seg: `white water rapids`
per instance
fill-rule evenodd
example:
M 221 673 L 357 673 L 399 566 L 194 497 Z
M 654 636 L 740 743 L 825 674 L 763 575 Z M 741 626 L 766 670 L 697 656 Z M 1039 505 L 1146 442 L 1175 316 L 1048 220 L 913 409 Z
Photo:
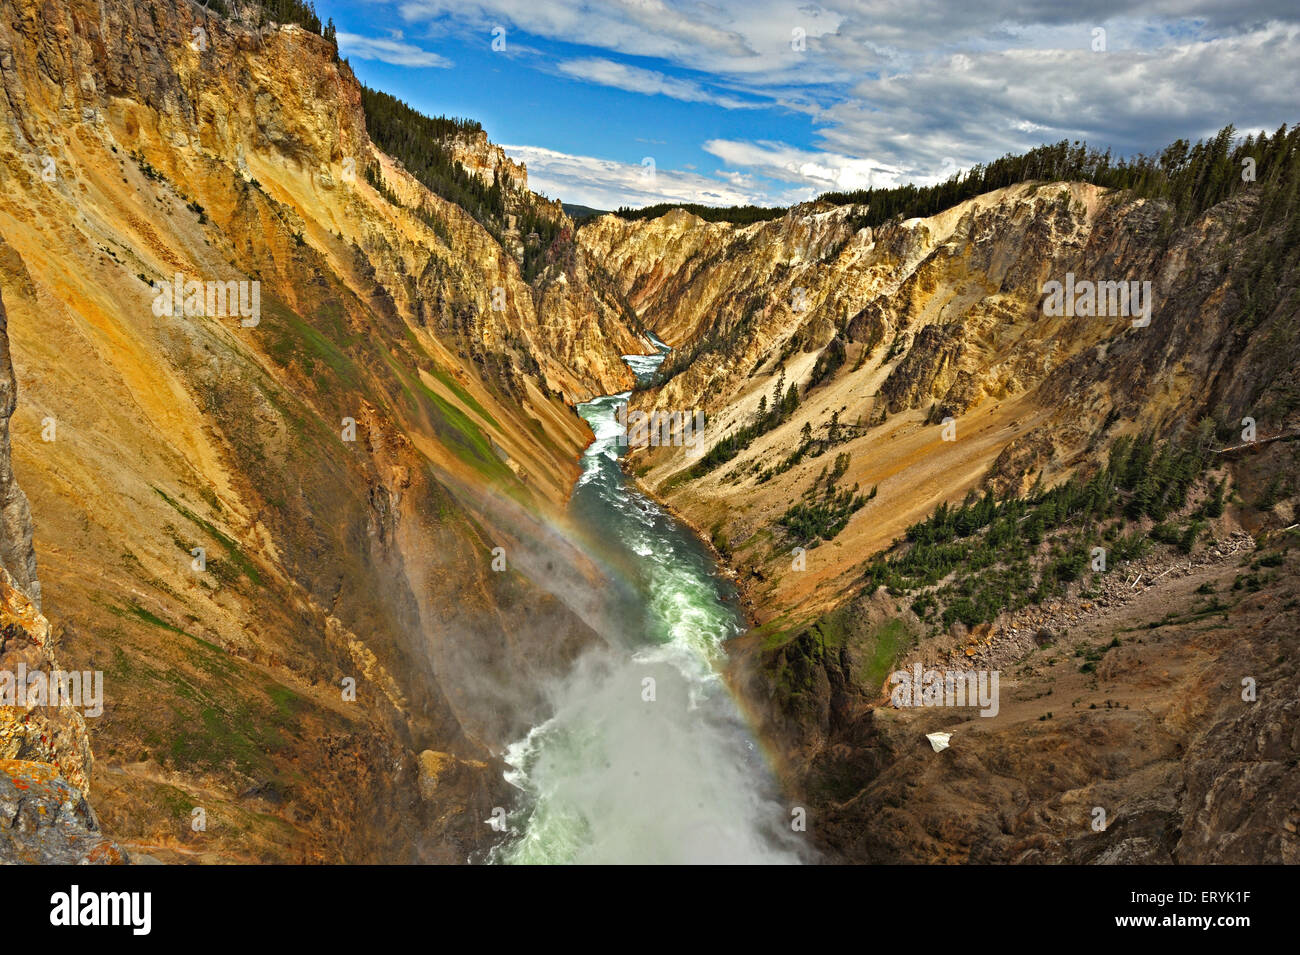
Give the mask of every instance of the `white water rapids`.
M 492 852 L 491 861 L 509 863 L 792 863 L 801 861 L 802 836 L 791 831 L 791 808 L 781 804 L 770 773 L 747 726 L 717 672 L 723 642 L 744 626 L 732 588 L 719 576 L 711 555 L 693 535 L 630 486 L 621 469 L 615 408 L 629 397 L 627 393 L 601 397 L 578 407 L 597 437 L 586 453 L 571 509 L 612 547 L 623 549 L 635 600 L 626 610 L 626 633 L 605 634 L 607 644 L 584 655 L 564 679 L 549 689 L 554 715 L 507 749 L 508 779 L 520 792 L 519 805 L 509 817 L 509 836 Z M 650 375 L 664 359 L 662 354 L 627 359 L 638 376 Z

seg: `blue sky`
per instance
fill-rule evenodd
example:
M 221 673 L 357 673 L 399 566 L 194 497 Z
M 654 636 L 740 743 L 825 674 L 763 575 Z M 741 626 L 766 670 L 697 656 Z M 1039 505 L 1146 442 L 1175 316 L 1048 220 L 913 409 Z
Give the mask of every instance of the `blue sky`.
M 397 95 L 423 111 L 473 117 L 515 158 L 527 163 L 532 188 L 563 200 L 604 208 L 664 201 L 785 205 L 830 190 L 940 180 L 959 169 L 1046 141 L 1083 138 L 1121 153 L 1156 149 L 1176 137 L 1202 137 L 1230 122 L 1247 131 L 1300 121 L 1300 4 L 1270 0 L 1129 0 L 983 0 L 979 3 L 897 0 L 670 2 L 666 0 L 382 0 L 316 0 L 320 16 L 334 18 L 342 51 L 362 81 Z

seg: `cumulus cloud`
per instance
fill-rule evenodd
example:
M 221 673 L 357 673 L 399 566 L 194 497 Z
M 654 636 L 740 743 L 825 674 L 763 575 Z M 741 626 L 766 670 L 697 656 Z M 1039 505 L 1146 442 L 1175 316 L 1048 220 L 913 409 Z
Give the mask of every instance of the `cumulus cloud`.
M 898 185 L 902 169 L 884 165 L 870 159 L 857 158 L 826 151 L 808 151 L 778 143 L 764 142 L 757 143 L 715 139 L 706 142 L 702 148 L 732 166 L 738 166 L 772 179 L 811 186 L 815 192 L 851 190 Z
M 1280 122 L 1295 119 L 1294 83 L 1300 75 L 1300 26 L 1271 23 L 1244 34 L 1150 50 L 1107 51 L 1018 49 L 951 55 L 908 73 L 859 82 L 843 101 L 824 110 L 818 118 L 826 148 L 873 155 L 906 171 L 909 178 L 927 177 L 953 158 L 961 167 L 1062 138 L 1109 145 L 1122 154 L 1156 148 L 1178 137 L 1205 137 L 1230 122 L 1243 129 L 1275 128 Z
M 344 56 L 383 62 L 398 66 L 448 68 L 453 65 L 452 60 L 403 41 L 400 34 L 387 38 L 368 37 L 351 33 L 339 32 L 337 36 L 340 54 Z
M 660 72 L 629 65 L 607 59 L 594 57 L 563 61 L 557 68 L 562 74 L 590 82 L 646 95 L 662 95 L 683 101 L 708 103 L 730 109 L 754 108 L 760 104 L 709 91 L 694 81 L 670 76 Z
M 397 0 L 408 23 L 489 34 L 493 25 L 505 25 L 509 43 L 516 33 L 585 47 L 601 53 L 534 66 L 614 88 L 726 108 L 778 105 L 808 117 L 812 146 L 777 143 L 766 127 L 749 142 L 717 138 L 703 145 L 727 167 L 709 180 L 715 190 L 735 189 L 736 175 L 757 175 L 786 185 L 751 181 L 755 198 L 912 181 L 929 183 L 975 163 L 1058 139 L 1084 139 L 1122 154 L 1157 148 L 1176 138 L 1201 138 L 1229 123 L 1254 131 L 1297 120 L 1294 91 L 1300 80 L 1300 6 L 1292 0 L 1177 0 L 983 0 L 979 3 L 922 0 L 607 0 L 598 4 L 566 0 Z M 655 58 L 653 63 L 626 62 L 629 57 Z
M 792 195 L 782 193 L 772 200 L 768 190 L 749 177 L 724 181 L 687 171 L 659 169 L 649 164 L 617 161 L 565 153 L 545 148 L 520 145 L 504 145 L 507 155 L 526 164 L 530 188 L 550 196 L 600 209 L 613 209 L 623 205 L 640 206 L 666 202 L 698 203 L 710 205 L 782 204 L 791 201 Z

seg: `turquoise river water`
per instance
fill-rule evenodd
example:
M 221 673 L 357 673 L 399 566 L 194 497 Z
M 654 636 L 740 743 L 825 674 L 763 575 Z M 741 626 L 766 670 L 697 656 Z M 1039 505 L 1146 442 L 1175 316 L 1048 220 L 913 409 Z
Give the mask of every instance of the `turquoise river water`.
M 627 590 L 613 595 L 625 632 L 606 634 L 606 644 L 586 654 L 551 692 L 554 715 L 509 747 L 507 780 L 519 790 L 519 803 L 509 820 L 509 837 L 492 852 L 492 861 L 508 863 L 799 863 L 803 836 L 791 832 L 791 808 L 782 804 L 766 762 L 718 673 L 724 642 L 745 626 L 734 591 L 700 541 L 653 502 L 636 491 L 621 468 L 615 408 L 630 397 L 627 393 L 596 398 L 577 409 L 595 432 L 571 504 L 572 515 L 613 551 Z M 653 373 L 666 355 L 666 347 L 657 355 L 626 358 L 640 379 Z

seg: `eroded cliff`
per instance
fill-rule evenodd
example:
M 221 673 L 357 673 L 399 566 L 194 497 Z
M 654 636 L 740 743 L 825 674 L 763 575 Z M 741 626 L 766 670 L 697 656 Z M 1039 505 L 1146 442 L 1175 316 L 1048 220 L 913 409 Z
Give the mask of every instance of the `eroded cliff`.
M 1254 445 L 1246 456 L 1214 456 L 1224 446 L 1297 431 L 1296 288 L 1267 265 L 1296 243 L 1294 184 L 1288 174 L 1267 190 L 1245 188 L 1177 226 L 1172 203 L 1081 183 L 1027 182 L 984 194 L 930 217 L 861 226 L 866 208 L 817 202 L 743 228 L 678 212 L 649 221 L 598 218 L 578 233 L 583 253 L 603 264 L 649 328 L 678 348 L 663 377 L 633 400 L 647 412 L 708 412 L 705 431 L 632 453 L 631 468 L 713 541 L 745 587 L 757 628 L 731 644 L 731 673 L 796 803 L 809 808 L 811 836 L 831 860 L 969 862 L 1289 861 L 1297 857 L 1295 792 L 1294 591 L 1294 441 Z M 891 672 L 917 665 L 944 673 L 1002 672 L 1002 711 L 891 706 Z M 1051 281 L 1114 297 L 1077 313 L 1048 303 Z M 1146 449 L 1122 480 L 1105 464 L 1134 442 Z M 1171 492 L 1161 482 L 1176 458 L 1187 471 Z M 924 734 L 952 732 L 951 748 L 936 753 Z M 1274 293 L 1255 305 L 1261 281 Z
M 462 861 L 495 836 L 483 821 L 507 796 L 493 753 L 543 711 L 536 686 L 592 637 L 598 601 L 572 596 L 598 587 L 599 573 L 567 539 L 562 512 L 589 432 L 570 404 L 632 382 L 620 354 L 646 350 L 622 312 L 589 287 L 559 247 L 532 283 L 524 281 L 516 255 L 463 209 L 431 192 L 369 141 L 358 83 L 329 42 L 302 29 L 220 16 L 192 3 L 19 2 L 1 16 L 0 279 L 8 312 L 8 340 L 23 397 L 13 417 L 14 467 L 33 503 L 46 609 L 65 664 L 105 674 L 105 711 L 87 725 L 97 760 L 93 799 L 107 830 L 130 850 L 169 860 Z M 5 566 L 35 599 L 21 503 L 4 465 Z M 524 169 L 499 162 L 515 193 L 527 189 Z M 473 141 L 460 145 L 467 161 L 496 147 Z M 494 548 L 503 548 L 506 570 L 493 570 Z

